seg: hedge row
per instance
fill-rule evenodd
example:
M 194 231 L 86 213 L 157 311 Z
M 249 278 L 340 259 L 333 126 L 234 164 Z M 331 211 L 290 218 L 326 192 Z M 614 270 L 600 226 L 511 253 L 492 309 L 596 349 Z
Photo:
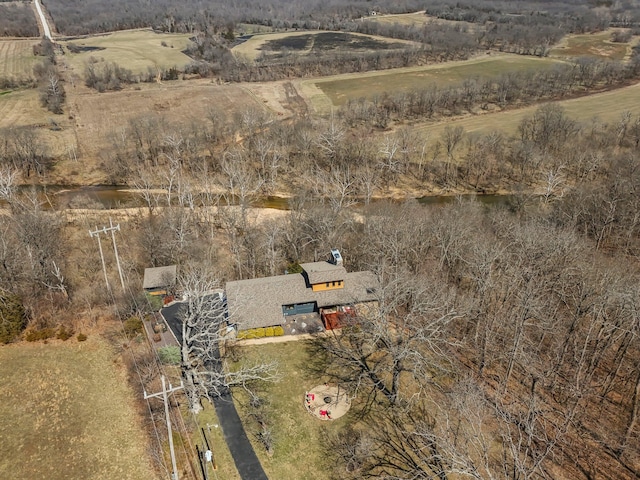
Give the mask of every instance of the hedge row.
M 240 331 L 237 335 L 237 339 L 252 339 L 268 337 L 280 336 L 284 336 L 284 330 L 282 326 L 273 326 L 271 327 L 263 327 Z

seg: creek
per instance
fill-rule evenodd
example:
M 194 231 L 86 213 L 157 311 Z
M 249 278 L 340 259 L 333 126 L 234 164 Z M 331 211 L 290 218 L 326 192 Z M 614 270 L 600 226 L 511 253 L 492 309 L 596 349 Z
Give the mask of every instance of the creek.
M 59 186 L 23 186 L 19 189 L 26 193 L 34 188 L 39 197 L 47 204 L 51 205 L 55 208 L 68 209 L 88 208 L 99 209 L 111 209 L 146 206 L 141 193 L 133 190 L 126 186 L 114 186 L 110 185 L 98 186 Z M 456 198 L 474 198 L 482 204 L 489 206 L 498 206 L 507 205 L 514 195 L 474 194 L 464 194 L 462 195 L 437 195 L 420 197 L 416 199 L 422 205 L 444 205 L 454 202 Z M 270 208 L 282 210 L 289 210 L 289 198 L 276 196 L 263 196 L 251 200 L 251 206 L 257 208 Z M 222 204 L 238 204 L 238 199 L 231 198 L 227 201 L 221 200 Z M 161 198 L 164 194 L 159 194 Z

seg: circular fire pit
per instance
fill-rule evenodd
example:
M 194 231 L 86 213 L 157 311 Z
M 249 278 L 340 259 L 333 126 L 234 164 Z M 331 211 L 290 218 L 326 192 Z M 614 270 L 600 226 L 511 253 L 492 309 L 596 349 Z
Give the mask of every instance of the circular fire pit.
M 334 420 L 346 414 L 350 407 L 350 400 L 345 390 L 337 385 L 324 384 L 316 387 L 305 393 L 304 400 L 304 405 L 308 412 L 322 420 Z

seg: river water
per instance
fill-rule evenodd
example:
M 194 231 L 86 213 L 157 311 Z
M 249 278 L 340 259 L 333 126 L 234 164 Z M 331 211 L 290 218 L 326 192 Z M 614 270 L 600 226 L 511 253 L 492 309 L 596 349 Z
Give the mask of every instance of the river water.
M 133 191 L 126 186 L 87 186 L 81 187 L 73 186 L 40 186 L 36 187 L 24 186 L 19 189 L 25 193 L 34 191 L 45 205 L 51 205 L 55 208 L 64 209 L 90 208 L 97 209 L 112 209 L 145 206 L 145 202 L 140 192 Z M 466 194 L 458 196 L 447 195 L 425 196 L 416 199 L 422 205 L 445 205 L 451 203 L 460 197 L 468 199 L 474 198 L 482 204 L 495 206 L 506 205 L 511 199 L 512 195 L 487 195 Z M 264 196 L 251 200 L 251 206 L 258 208 L 271 208 L 283 210 L 289 210 L 289 197 Z M 220 203 L 237 204 L 239 200 L 232 198 L 226 201 L 223 199 Z

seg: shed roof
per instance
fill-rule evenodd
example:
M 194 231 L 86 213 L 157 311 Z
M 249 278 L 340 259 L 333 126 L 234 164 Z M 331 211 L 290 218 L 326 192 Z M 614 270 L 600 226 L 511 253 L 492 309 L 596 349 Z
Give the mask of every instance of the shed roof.
M 316 284 L 344 280 L 347 273 L 345 268 L 341 265 L 336 265 L 326 261 L 305 263 L 300 265 L 306 273 L 310 284 Z
M 227 299 L 230 321 L 238 324 L 238 329 L 242 330 L 284 324 L 282 306 L 303 303 L 316 302 L 319 307 L 323 307 L 352 304 L 376 300 L 375 289 L 379 283 L 373 272 L 360 272 L 346 273 L 342 278 L 344 282 L 344 288 L 315 292 L 308 288 L 305 280 L 302 274 L 293 274 L 262 278 L 229 282 L 226 286 Z
M 177 266 L 175 265 L 160 267 L 146 268 L 144 272 L 143 289 L 151 289 L 165 287 L 174 285 L 176 281 L 177 271 Z

